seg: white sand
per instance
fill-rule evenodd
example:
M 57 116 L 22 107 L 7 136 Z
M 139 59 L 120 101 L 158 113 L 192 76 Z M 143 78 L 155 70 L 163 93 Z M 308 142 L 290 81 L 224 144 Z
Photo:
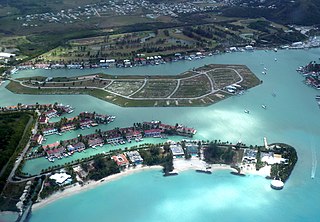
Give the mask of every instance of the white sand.
M 173 161 L 174 166 L 174 170 L 175 172 L 179 172 L 187 170 L 205 170 L 207 166 L 210 166 L 212 171 L 221 170 L 228 170 L 237 171 L 229 166 L 231 165 L 221 164 L 208 164 L 204 161 L 203 160 L 199 160 L 199 158 L 193 157 L 189 160 L 186 160 L 181 158 L 175 159 Z
M 258 172 L 256 169 L 255 164 L 249 164 L 250 166 L 245 165 L 241 171 L 241 173 L 255 175 L 264 176 L 262 177 L 270 176 L 271 168 L 271 166 L 267 166 L 269 165 L 262 167 Z

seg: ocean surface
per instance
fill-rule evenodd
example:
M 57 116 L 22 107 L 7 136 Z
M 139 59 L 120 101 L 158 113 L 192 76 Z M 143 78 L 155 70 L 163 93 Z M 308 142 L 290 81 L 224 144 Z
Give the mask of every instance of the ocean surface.
M 320 110 L 314 98 L 320 92 L 303 84 L 303 77 L 294 70 L 298 67 L 320 58 L 320 49 L 300 50 L 260 51 L 224 54 L 190 62 L 179 62 L 157 66 L 141 67 L 122 69 L 84 70 L 30 70 L 18 72 L 15 77 L 44 75 L 49 76 L 61 76 L 82 75 L 99 71 L 115 75 L 134 74 L 150 75 L 163 74 L 174 75 L 199 66 L 212 63 L 235 64 L 246 64 L 264 83 L 249 90 L 243 96 L 235 96 L 208 107 L 178 108 L 122 108 L 89 96 L 82 95 L 70 96 L 50 96 L 16 95 L 0 86 L 0 106 L 11 105 L 19 103 L 42 103 L 59 102 L 72 105 L 76 109 L 72 116 L 82 111 L 94 111 L 118 116 L 114 122 L 106 126 L 100 126 L 104 129 L 131 125 L 135 122 L 150 120 L 159 120 L 170 124 L 181 123 L 198 130 L 195 138 L 236 142 L 240 140 L 245 144 L 263 145 L 263 137 L 267 137 L 268 143 L 279 142 L 288 143 L 297 149 L 299 160 L 291 176 L 281 191 L 270 190 L 270 181 L 258 176 L 237 177 L 226 171 L 221 171 L 208 175 L 187 171 L 175 177 L 164 178 L 159 171 L 151 171 L 134 174 L 91 190 L 60 200 L 33 212 L 30 221 L 171 221 L 319 221 L 320 215 L 320 175 L 315 162 L 320 162 Z M 50 165 L 46 159 L 28 161 L 22 171 L 33 174 Z M 61 140 L 60 136 L 54 136 L 47 141 Z M 74 137 L 71 133 L 61 136 L 65 138 Z M 112 149 L 104 146 L 100 152 Z M 264 68 L 268 69 L 267 74 L 263 75 Z M 261 108 L 262 103 L 266 105 L 267 109 Z M 251 114 L 243 113 L 246 108 Z

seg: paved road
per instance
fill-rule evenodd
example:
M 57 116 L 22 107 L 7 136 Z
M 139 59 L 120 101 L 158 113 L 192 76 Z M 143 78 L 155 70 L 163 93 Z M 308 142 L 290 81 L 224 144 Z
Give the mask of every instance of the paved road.
M 14 181 L 13 178 L 15 176 L 15 172 L 22 161 L 30 146 L 30 139 L 29 141 L 26 145 L 21 153 L 21 154 L 18 159 L 17 159 L 11 172 L 7 180 L 9 182 L 13 182 L 11 183 L 18 182 L 16 181 Z M 32 116 L 28 123 L 26 129 L 27 129 L 32 122 L 33 121 L 33 117 Z M 37 121 L 34 128 L 34 132 L 36 132 L 38 127 L 38 123 Z M 24 135 L 26 133 L 25 131 Z M 22 181 L 18 181 L 19 182 L 23 181 L 21 180 Z M 31 123 L 30 121 L 31 119 Z M 28 178 L 27 180 L 29 180 Z

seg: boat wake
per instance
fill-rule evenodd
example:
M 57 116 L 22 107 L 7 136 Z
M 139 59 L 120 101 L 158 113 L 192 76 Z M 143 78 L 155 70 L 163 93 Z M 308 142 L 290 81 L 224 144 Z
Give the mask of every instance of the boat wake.
M 311 174 L 311 178 L 314 179 L 316 174 L 317 162 L 316 151 L 314 147 L 312 149 L 312 165 Z

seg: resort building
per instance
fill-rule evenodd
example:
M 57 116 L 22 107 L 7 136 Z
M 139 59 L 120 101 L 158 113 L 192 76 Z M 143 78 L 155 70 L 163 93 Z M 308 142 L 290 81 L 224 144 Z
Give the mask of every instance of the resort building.
M 186 153 L 191 155 L 192 156 L 197 156 L 199 151 L 198 149 L 198 145 L 190 144 L 192 143 L 187 143 L 186 146 Z
M 127 166 L 129 165 L 129 161 L 127 159 L 124 154 L 119 154 L 116 156 L 112 156 L 112 158 L 116 163 L 118 166 Z
M 256 158 L 257 154 L 257 150 L 248 149 L 244 149 L 244 152 L 242 160 L 243 162 L 254 163 L 257 161 Z
M 170 145 L 170 149 L 172 153 L 172 155 L 176 158 L 183 157 L 184 155 L 184 151 L 181 145 L 179 144 L 177 144 L 173 142 L 172 141 Z
M 144 161 L 143 160 L 138 151 L 130 151 L 125 153 L 128 158 L 129 158 L 132 163 L 136 164 L 140 164 Z
M 53 180 L 55 180 L 56 183 L 60 186 L 64 185 L 69 184 L 72 182 L 71 175 L 70 175 L 66 173 L 56 173 L 52 175 L 49 178 Z
M 272 152 L 269 153 L 261 153 L 261 160 L 262 162 L 266 162 L 269 165 L 284 163 L 285 163 L 289 160 L 282 158 L 282 155 L 278 154 L 275 154 Z

